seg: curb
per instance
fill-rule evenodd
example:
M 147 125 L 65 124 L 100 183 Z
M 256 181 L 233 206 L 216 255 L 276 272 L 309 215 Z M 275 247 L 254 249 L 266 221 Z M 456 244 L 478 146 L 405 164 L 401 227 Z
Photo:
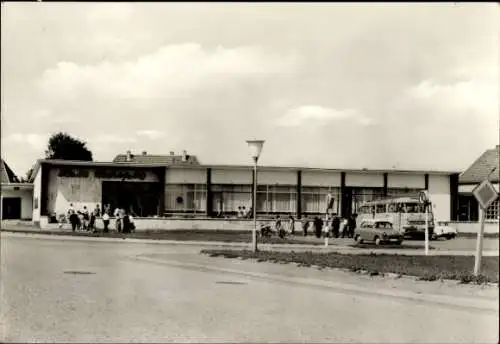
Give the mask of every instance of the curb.
M 142 239 L 122 237 L 123 238 L 98 237 L 83 235 L 76 236 L 63 234 L 54 234 L 54 232 L 47 232 L 32 230 L 23 230 L 1 229 L 1 232 L 9 233 L 21 236 L 31 236 L 42 239 L 82 241 L 93 242 L 122 243 L 160 244 L 167 245 L 202 246 L 232 248 L 250 248 L 252 243 L 209 241 L 189 241 L 158 239 Z M 390 250 L 380 249 L 358 248 L 340 245 L 331 245 L 327 247 L 320 245 L 296 244 L 292 243 L 288 244 L 279 244 L 259 243 L 260 250 L 299 251 L 311 251 L 327 253 L 352 254 L 359 255 L 369 255 L 373 254 L 380 255 L 396 255 L 419 256 L 424 255 L 424 251 L 415 249 L 407 250 Z M 462 251 L 432 250 L 430 256 L 471 256 L 475 254 L 474 251 Z M 484 251 L 482 256 L 499 256 L 499 251 Z

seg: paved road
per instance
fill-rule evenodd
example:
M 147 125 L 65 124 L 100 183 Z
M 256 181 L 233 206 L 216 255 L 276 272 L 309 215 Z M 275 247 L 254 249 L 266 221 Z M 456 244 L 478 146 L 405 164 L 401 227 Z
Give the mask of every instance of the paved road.
M 362 292 L 350 293 L 338 288 L 322 287 L 281 281 L 244 274 L 247 270 L 262 270 L 319 280 L 324 272 L 287 266 L 241 262 L 241 274 L 219 270 L 230 265 L 238 265 L 226 260 L 199 256 L 197 247 L 73 241 L 57 239 L 49 240 L 15 236 L 1 233 L 1 315 L 0 340 L 10 342 L 307 342 L 386 342 L 471 343 L 498 342 L 498 310 L 476 309 L 472 307 L 454 307 L 400 297 L 384 297 Z M 357 281 L 375 289 L 384 281 Z M 484 302 L 490 300 L 491 293 L 475 295 Z M 207 269 L 188 267 L 193 263 L 205 265 Z M 345 279 L 340 275 L 334 275 L 337 280 Z M 141 258 L 156 259 L 156 263 Z

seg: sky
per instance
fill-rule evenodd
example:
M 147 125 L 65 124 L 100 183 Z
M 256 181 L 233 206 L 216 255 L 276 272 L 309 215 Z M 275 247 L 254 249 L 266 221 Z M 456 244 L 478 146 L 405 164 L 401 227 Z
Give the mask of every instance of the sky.
M 463 171 L 486 149 L 494 148 L 499 142 L 500 18 L 499 5 L 492 3 L 401 4 L 281 3 L 87 3 L 1 2 L 1 156 L 22 177 L 38 158 L 43 158 L 50 134 L 63 131 L 86 142 L 96 161 L 109 161 L 128 150 L 136 153 L 165 154 L 185 150 L 205 164 L 252 164 L 246 139 L 265 139 L 259 164 L 275 166 Z

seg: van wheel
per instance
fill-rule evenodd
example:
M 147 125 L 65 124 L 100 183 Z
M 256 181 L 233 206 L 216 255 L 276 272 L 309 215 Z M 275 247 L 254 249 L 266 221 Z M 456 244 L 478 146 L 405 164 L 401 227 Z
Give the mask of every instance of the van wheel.
M 375 237 L 374 241 L 376 246 L 380 246 L 381 242 L 381 240 L 378 236 L 376 237 Z

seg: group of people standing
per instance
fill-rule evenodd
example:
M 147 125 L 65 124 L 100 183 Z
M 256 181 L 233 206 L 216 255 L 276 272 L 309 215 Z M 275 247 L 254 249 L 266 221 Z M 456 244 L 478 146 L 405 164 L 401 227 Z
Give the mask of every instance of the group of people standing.
M 93 211 L 89 212 L 89 211 L 85 205 L 81 210 L 76 210 L 71 203 L 68 212 L 68 217 L 73 231 L 78 230 L 84 230 L 86 231 L 95 230 L 95 224 L 96 218 L 101 215 L 101 210 L 98 204 Z
M 303 235 L 308 237 L 309 229 L 313 230 L 314 234 L 317 238 L 326 237 L 342 238 L 346 237 L 353 238 L 356 227 L 356 220 L 357 214 L 354 214 L 346 218 L 341 218 L 334 213 L 323 220 L 321 217 L 317 216 L 312 219 L 305 217 L 302 220 Z M 277 215 L 274 222 L 274 232 L 282 238 L 288 233 L 294 236 L 295 232 L 295 220 L 293 216 L 289 214 L 288 223 L 288 231 L 285 224 L 283 224 L 281 216 Z M 261 225 L 261 236 L 269 236 L 273 231 L 270 225 Z
M 346 237 L 353 238 L 357 224 L 356 223 L 357 214 L 353 214 L 345 218 L 341 218 L 336 213 L 330 216 L 326 216 L 325 220 L 318 216 L 317 216 L 311 221 L 309 218 L 305 217 L 302 223 L 303 233 L 304 237 L 308 235 L 308 229 L 312 226 L 314 230 L 314 233 L 317 238 L 325 237 L 342 238 Z
M 92 231 L 96 232 L 96 221 L 100 216 L 103 222 L 103 232 L 109 232 L 109 226 L 111 218 L 110 212 L 111 212 L 109 204 L 105 206 L 104 210 L 101 211 L 99 204 L 97 204 L 93 211 L 90 212 L 85 205 L 81 210 L 76 210 L 71 202 L 67 215 L 73 231 L 79 230 Z M 117 207 L 113 213 L 115 219 L 116 231 L 123 233 L 130 233 L 135 230 L 135 226 L 131 212 L 129 213 L 123 208 Z

